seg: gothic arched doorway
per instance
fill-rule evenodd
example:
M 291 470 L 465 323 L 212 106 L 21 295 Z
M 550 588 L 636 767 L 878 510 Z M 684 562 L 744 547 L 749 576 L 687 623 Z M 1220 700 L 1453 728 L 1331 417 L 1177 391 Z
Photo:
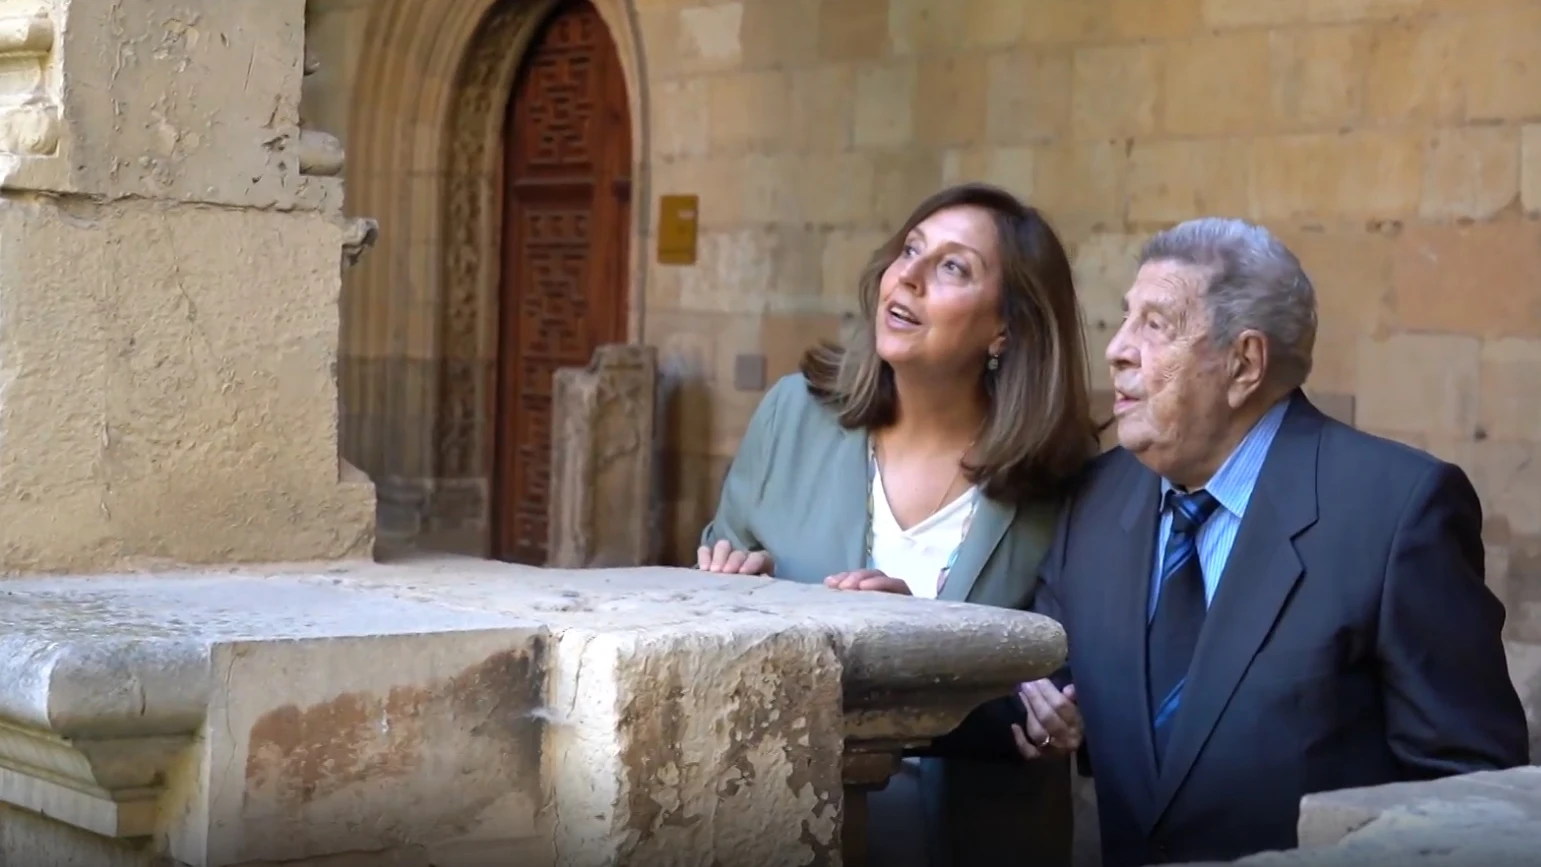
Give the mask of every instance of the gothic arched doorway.
M 607 26 L 589 0 L 561 0 L 540 25 L 522 59 L 507 108 L 504 132 L 501 278 L 498 303 L 495 387 L 490 390 L 493 446 L 489 539 L 493 558 L 538 565 L 545 564 L 551 452 L 551 404 L 553 373 L 561 367 L 586 365 L 598 345 L 626 340 L 632 155 L 628 97 L 619 55 Z

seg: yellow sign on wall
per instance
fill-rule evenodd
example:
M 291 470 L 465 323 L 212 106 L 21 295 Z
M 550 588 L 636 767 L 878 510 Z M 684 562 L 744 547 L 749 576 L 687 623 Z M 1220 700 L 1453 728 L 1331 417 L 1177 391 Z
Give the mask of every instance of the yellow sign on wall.
M 694 195 L 665 195 L 660 197 L 657 248 L 657 260 L 659 264 L 672 265 L 694 265 L 697 259 L 698 217 L 699 196 Z

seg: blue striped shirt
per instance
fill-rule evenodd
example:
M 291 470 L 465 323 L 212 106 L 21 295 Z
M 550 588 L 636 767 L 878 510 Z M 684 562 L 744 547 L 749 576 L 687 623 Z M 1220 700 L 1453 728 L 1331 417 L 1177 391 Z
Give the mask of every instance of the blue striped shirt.
M 1198 535 L 1198 554 L 1205 582 L 1206 602 L 1211 605 L 1264 462 L 1291 402 L 1289 397 L 1272 406 L 1254 426 L 1204 487 L 1219 502 L 1219 507 L 1200 529 Z M 1174 487 L 1164 478 L 1161 485 L 1160 516 L 1148 614 L 1153 617 L 1159 595 L 1163 560 L 1172 525 L 1171 513 L 1163 508 L 1167 492 Z

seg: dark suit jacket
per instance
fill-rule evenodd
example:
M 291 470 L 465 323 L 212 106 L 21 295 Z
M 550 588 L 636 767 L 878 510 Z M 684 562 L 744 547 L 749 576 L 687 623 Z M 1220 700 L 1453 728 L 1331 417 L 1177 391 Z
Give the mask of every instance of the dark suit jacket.
M 1299 800 L 1308 793 L 1512 767 L 1527 763 L 1527 721 L 1509 678 L 1501 638 L 1504 610 L 1485 585 L 1480 501 L 1463 470 L 1409 447 L 1374 437 L 1326 418 L 1298 392 L 1270 449 L 1205 623 L 1164 763 L 1157 773 L 1145 694 L 1147 612 L 1159 507 L 1159 478 L 1121 448 L 1093 463 L 1073 503 L 1064 511 L 1034 607 L 1064 623 L 1097 791 L 1105 867 L 1234 859 L 1251 853 L 1296 846 Z

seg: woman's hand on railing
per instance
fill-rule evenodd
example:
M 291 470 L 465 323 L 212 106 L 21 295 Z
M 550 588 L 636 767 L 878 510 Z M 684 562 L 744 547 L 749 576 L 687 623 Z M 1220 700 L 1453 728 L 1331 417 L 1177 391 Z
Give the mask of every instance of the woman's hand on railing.
M 775 565 L 766 551 L 747 552 L 733 549 L 732 545 L 726 540 L 720 540 L 712 547 L 703 546 L 698 548 L 698 570 L 727 574 L 754 575 L 771 576 Z
M 901 595 L 912 595 L 910 588 L 903 580 L 891 577 L 879 570 L 871 569 L 863 569 L 835 574 L 825 579 L 825 586 L 835 589 L 891 593 Z

